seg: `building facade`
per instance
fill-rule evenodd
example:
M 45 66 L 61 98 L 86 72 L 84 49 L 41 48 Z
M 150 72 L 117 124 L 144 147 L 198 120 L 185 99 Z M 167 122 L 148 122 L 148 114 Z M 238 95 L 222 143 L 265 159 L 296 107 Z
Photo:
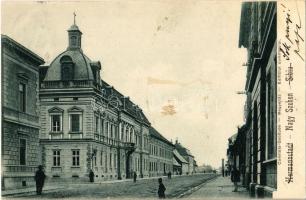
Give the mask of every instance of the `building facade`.
M 100 76 L 102 67 L 99 61 L 91 61 L 83 52 L 81 45 L 81 38 L 82 34 L 77 25 L 73 24 L 68 31 L 68 48 L 54 59 L 49 66 L 40 66 L 40 90 L 39 94 L 40 104 L 40 143 L 42 147 L 42 160 L 47 176 L 53 177 L 53 180 L 62 179 L 69 181 L 89 181 L 88 177 L 90 170 L 94 172 L 96 181 L 131 178 L 135 172 L 138 177 L 158 176 L 173 171 L 172 158 L 173 145 L 153 128 L 141 109 L 127 97 L 123 95 L 112 86 L 102 80 Z
M 37 167 L 41 162 L 39 154 L 39 126 L 38 103 L 39 65 L 45 63 L 43 59 L 28 49 L 7 36 L 1 35 L 2 63 L 1 69 L 2 81 L 2 129 L 1 133 L 2 145 L 2 153 L 1 157 L 2 161 L 2 190 L 17 188 L 34 185 L 34 181 L 33 176 Z
M 188 174 L 188 168 L 189 164 L 185 159 L 177 150 L 178 149 L 174 149 L 173 154 L 173 168 L 174 174 L 179 175 L 184 175 Z
M 277 175 L 276 172 L 276 62 L 276 2 L 246 2 L 242 4 L 240 28 L 239 43 L 239 47 L 245 47 L 248 53 L 247 64 L 247 78 L 245 91 L 247 95 L 246 108 L 246 126 L 245 137 L 246 141 L 245 150 L 246 154 L 245 159 L 245 168 L 247 176 L 247 182 L 251 195 L 259 197 L 267 196 L 271 196 L 273 191 L 277 189 L 276 180 Z
M 195 172 L 194 169 L 194 157 L 191 153 L 190 150 L 181 145 L 178 141 L 177 139 L 175 143 L 175 148 L 182 157 L 186 160 L 188 164 L 187 167 L 188 169 L 186 173 L 187 175 L 189 174 L 193 174 Z
M 150 159 L 149 168 L 149 175 L 152 176 L 161 176 L 165 175 L 170 172 L 173 174 L 173 153 L 174 145 L 160 134 L 155 128 L 151 127 L 150 130 L 150 148 L 149 161 Z

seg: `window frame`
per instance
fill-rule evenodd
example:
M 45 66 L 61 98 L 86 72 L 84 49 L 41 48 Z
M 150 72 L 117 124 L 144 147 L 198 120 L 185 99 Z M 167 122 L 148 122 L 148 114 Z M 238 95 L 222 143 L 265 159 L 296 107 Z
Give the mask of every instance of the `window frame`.
M 19 138 L 19 163 L 22 167 L 23 166 L 27 165 L 27 155 L 26 157 L 27 151 L 27 140 L 24 138 Z M 24 143 L 25 141 L 24 146 L 20 145 L 23 143 L 20 141 L 24 141 Z M 24 148 L 24 151 L 23 152 L 21 151 L 22 147 Z
M 61 160 L 60 162 L 61 155 L 59 154 L 61 154 L 59 149 L 55 149 L 51 152 L 53 152 L 52 156 L 53 160 L 52 158 L 53 163 L 52 161 L 53 165 L 51 166 L 56 167 L 60 167 L 61 165 Z
M 71 150 L 72 152 L 72 167 L 80 167 L 80 149 L 73 149 Z M 75 154 L 73 153 L 76 152 Z
M 21 112 L 26 112 L 27 95 L 27 84 L 23 82 L 19 82 L 18 87 L 18 94 L 19 100 L 18 98 L 19 104 L 18 110 Z M 21 93 L 21 89 L 22 87 L 22 91 Z M 21 101 L 22 98 L 22 103 Z

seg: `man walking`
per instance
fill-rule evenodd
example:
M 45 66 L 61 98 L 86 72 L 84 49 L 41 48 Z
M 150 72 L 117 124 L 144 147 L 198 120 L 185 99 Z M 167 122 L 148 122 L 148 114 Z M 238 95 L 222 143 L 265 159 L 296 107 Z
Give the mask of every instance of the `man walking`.
M 159 182 L 158 195 L 159 198 L 165 198 L 165 191 L 166 189 L 163 183 L 162 182 L 162 178 L 159 178 L 158 181 Z
M 237 192 L 238 190 L 238 183 L 240 180 L 240 173 L 235 166 L 234 166 L 233 170 L 231 174 L 231 180 L 234 184 L 235 188 L 233 191 L 233 192 Z
M 37 195 L 41 195 L 42 194 L 42 190 L 44 185 L 44 182 L 46 177 L 43 171 L 43 167 L 44 166 L 40 165 L 39 164 L 38 169 L 35 174 L 36 188 Z

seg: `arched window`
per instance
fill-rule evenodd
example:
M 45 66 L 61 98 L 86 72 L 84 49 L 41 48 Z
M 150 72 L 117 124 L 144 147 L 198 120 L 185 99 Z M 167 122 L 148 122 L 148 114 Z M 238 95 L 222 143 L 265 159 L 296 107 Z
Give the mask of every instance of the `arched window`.
M 74 71 L 74 64 L 70 56 L 64 56 L 60 59 L 61 67 L 61 74 L 62 80 L 68 81 L 66 80 L 71 80 L 73 79 Z

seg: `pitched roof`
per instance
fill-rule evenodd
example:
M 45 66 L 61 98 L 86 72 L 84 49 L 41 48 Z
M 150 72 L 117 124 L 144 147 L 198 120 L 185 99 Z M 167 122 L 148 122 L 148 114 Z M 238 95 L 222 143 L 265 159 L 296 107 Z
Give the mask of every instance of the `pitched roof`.
M 107 81 L 102 80 L 102 90 L 103 96 L 107 99 L 112 96 L 116 96 L 120 101 L 121 102 L 120 109 L 124 110 L 125 111 L 129 114 L 137 118 L 138 120 L 143 122 L 147 124 L 148 125 L 150 125 L 150 123 L 148 119 L 143 112 L 141 108 L 138 107 L 135 103 L 130 100 L 130 98 L 125 96 L 117 90 L 112 86 L 106 82 Z
M 173 144 L 162 135 L 153 127 L 150 127 L 150 128 L 149 132 L 151 136 L 156 138 L 172 146 L 174 146 Z
M 173 165 L 176 166 L 181 166 L 174 157 L 173 158 Z
M 188 163 L 176 149 L 174 149 L 173 153 L 175 158 L 180 162 L 183 163 Z
M 183 156 L 192 156 L 193 158 L 193 156 L 189 150 L 180 144 L 181 143 L 176 142 L 175 145 L 175 149 Z

